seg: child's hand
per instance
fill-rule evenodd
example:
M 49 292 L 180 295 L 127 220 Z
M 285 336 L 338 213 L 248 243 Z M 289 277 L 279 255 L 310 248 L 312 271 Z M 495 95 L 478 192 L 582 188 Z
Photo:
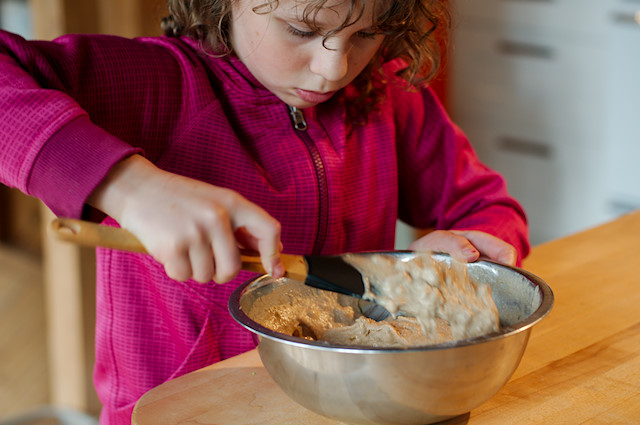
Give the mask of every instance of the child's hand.
M 502 240 L 485 232 L 471 230 L 465 231 L 449 230 L 451 231 L 438 230 L 429 233 L 423 237 L 413 242 L 408 248 L 412 250 L 444 252 L 461 261 L 467 262 L 471 262 L 475 261 L 482 255 L 492 260 L 515 267 L 517 259 L 517 251 L 513 246 Z
M 282 248 L 280 240 L 280 224 L 265 211 L 234 191 L 216 186 L 161 170 L 138 154 L 119 162 L 93 193 L 88 202 L 112 217 L 122 226 L 137 236 L 151 255 L 163 265 L 168 276 L 175 280 L 184 281 L 191 278 L 203 283 L 213 280 L 219 283 L 227 282 L 236 276 L 240 269 L 241 263 L 238 245 L 260 252 L 263 265 L 275 277 L 281 277 L 284 272 L 279 255 Z

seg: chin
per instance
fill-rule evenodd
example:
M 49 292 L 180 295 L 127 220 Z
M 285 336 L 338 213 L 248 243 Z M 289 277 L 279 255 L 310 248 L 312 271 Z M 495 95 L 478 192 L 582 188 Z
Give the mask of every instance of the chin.
M 281 100 L 286 104 L 290 106 L 295 107 L 299 109 L 305 109 L 313 107 L 317 105 L 317 103 L 311 103 L 302 99 L 298 96 L 292 91 L 288 91 L 284 90 L 279 93 L 274 91 L 273 93 Z
M 289 96 L 285 97 L 280 97 L 281 100 L 288 105 L 300 109 L 305 109 L 310 108 L 316 106 L 316 105 L 317 104 L 313 103 L 306 102 L 297 97 L 294 97 Z

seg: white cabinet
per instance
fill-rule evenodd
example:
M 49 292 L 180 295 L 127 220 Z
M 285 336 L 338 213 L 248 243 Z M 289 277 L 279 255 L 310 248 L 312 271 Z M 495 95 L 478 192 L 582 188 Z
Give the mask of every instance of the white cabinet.
M 609 192 L 609 199 L 613 209 L 621 212 L 640 207 L 640 0 L 619 1 L 612 15 L 613 22 L 606 61 L 608 65 L 607 94 L 607 141 L 608 145 L 607 158 L 607 167 L 610 171 L 606 181 Z
M 586 228 L 612 218 L 624 210 L 640 207 L 640 173 L 633 163 L 640 154 L 640 25 L 634 19 L 640 20 L 640 0 L 459 0 L 460 20 L 455 30 L 452 50 L 450 88 L 451 98 L 450 111 L 453 118 L 467 134 L 482 160 L 505 176 L 511 193 L 521 201 L 529 216 L 532 242 L 535 244 Z
M 19 34 L 26 38 L 30 38 L 32 33 L 32 28 L 28 4 L 26 0 L 0 0 L 0 29 L 2 29 Z

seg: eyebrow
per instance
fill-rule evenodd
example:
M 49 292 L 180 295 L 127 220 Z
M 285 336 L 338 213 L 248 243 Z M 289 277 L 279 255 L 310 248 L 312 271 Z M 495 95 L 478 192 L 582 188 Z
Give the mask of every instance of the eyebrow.
M 293 21 L 307 25 L 309 24 L 304 20 L 303 16 L 299 16 L 298 14 L 292 13 L 292 9 L 286 10 L 288 11 L 283 11 L 282 15 L 275 17 L 285 21 Z M 337 26 L 332 26 L 328 25 L 324 22 L 320 21 L 317 17 L 308 21 L 311 25 L 312 23 L 314 27 L 320 30 L 326 30 L 328 27 L 327 33 L 343 25 L 341 23 Z M 365 31 L 363 32 L 371 31 L 375 28 L 375 24 L 374 24 L 358 29 L 357 32 Z M 349 24 L 345 25 L 342 29 L 344 29 L 355 26 L 359 20 L 357 20 Z

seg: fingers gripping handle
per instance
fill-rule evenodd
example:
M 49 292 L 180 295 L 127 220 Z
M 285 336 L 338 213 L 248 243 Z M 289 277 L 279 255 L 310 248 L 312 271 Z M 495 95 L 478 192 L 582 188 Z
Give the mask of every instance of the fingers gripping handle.
M 148 253 L 143 244 L 128 230 L 116 227 L 112 227 L 86 221 L 68 218 L 55 218 L 50 226 L 54 236 L 59 240 L 85 246 L 96 247 L 98 246 L 132 252 Z M 307 274 L 307 266 L 303 257 L 299 256 L 282 254 L 282 260 L 285 267 L 285 275 L 291 278 L 304 281 Z M 266 273 L 258 253 L 253 251 L 241 250 L 242 269 L 262 274 Z

